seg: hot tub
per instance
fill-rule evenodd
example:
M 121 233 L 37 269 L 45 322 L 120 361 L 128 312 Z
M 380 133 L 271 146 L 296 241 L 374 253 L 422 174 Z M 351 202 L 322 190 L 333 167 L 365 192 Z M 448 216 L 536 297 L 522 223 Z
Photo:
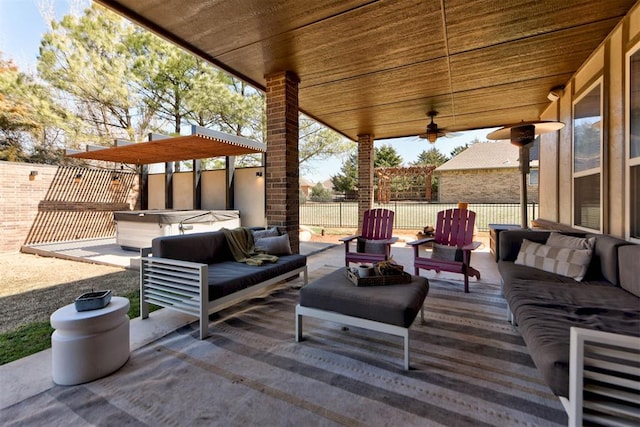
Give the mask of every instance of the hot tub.
M 235 210 L 140 210 L 138 211 L 122 211 L 114 212 L 114 219 L 116 223 L 116 243 L 126 250 L 137 251 L 142 248 L 150 247 L 153 238 L 163 236 L 220 230 L 222 228 L 235 228 L 240 226 L 239 211 Z

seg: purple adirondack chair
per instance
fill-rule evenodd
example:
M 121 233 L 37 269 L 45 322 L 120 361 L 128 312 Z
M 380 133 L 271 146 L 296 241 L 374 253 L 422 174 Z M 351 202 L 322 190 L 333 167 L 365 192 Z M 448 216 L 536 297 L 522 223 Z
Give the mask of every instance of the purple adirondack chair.
M 394 212 L 390 210 L 378 208 L 366 211 L 363 218 L 362 231 L 360 235 L 354 235 L 339 239 L 345 244 L 345 264 L 348 268 L 350 262 L 370 263 L 387 260 L 390 256 L 390 248 L 392 244 L 396 242 L 398 238 L 392 236 Z M 355 251 L 351 251 L 351 242 L 356 240 Z
M 469 293 L 469 276 L 473 276 L 480 281 L 480 272 L 470 265 L 471 252 L 480 246 L 481 242 L 472 242 L 475 219 L 475 212 L 465 209 L 449 209 L 438 213 L 435 228 L 435 236 L 406 243 L 414 248 L 414 264 L 415 274 L 419 275 L 419 269 L 459 273 L 464 275 L 464 292 Z M 431 257 L 420 256 L 420 245 L 433 243 L 433 251 Z

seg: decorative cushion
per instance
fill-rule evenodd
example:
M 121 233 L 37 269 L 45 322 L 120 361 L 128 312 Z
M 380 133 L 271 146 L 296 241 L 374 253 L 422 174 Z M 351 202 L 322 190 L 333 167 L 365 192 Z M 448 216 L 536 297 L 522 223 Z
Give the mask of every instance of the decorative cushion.
M 358 237 L 357 242 L 356 251 L 360 253 L 385 254 L 386 254 L 387 246 L 389 244 L 383 241 L 375 240 L 368 240 L 362 237 Z
M 463 251 L 460 249 L 454 246 L 439 244 L 434 242 L 433 245 L 431 259 L 437 259 L 447 261 L 463 262 Z
M 268 254 L 273 255 L 288 255 L 292 254 L 288 234 L 284 233 L 284 234 L 278 236 L 266 237 L 260 238 L 255 241 L 255 247 L 256 251 L 262 251 Z
M 592 250 L 586 249 L 574 249 L 550 246 L 537 243 L 524 239 L 516 260 L 515 264 L 523 265 L 558 274 L 563 276 L 570 277 L 577 281 L 581 281 L 584 277 L 592 257 Z
M 272 227 L 273 228 L 262 230 L 252 230 L 252 234 L 255 241 L 262 238 L 279 236 L 279 232 L 276 226 Z
M 558 247 L 573 249 L 582 249 L 593 250 L 596 241 L 595 237 L 587 238 L 582 238 L 569 236 L 565 235 L 555 232 L 551 232 L 548 239 L 546 243 L 547 246 Z

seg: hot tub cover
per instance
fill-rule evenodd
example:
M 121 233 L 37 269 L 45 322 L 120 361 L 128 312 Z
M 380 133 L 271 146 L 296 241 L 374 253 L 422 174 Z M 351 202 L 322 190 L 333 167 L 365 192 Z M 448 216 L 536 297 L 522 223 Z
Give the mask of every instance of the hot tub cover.
M 239 218 L 239 210 L 138 210 L 136 211 L 120 211 L 114 212 L 114 221 L 121 221 L 153 223 L 165 224 L 178 223 L 182 222 L 187 223 L 218 222 L 235 219 Z

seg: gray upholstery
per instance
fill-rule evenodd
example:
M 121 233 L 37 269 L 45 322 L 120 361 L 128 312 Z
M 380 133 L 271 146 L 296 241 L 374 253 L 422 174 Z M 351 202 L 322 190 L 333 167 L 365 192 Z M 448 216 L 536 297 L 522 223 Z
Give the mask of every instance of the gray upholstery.
M 228 246 L 226 238 L 222 231 L 159 237 L 152 240 L 152 252 L 154 257 L 166 258 L 208 264 L 209 301 L 212 301 L 265 281 L 306 265 L 306 256 L 297 254 L 280 256 L 276 263 L 265 263 L 260 266 L 253 266 L 235 261 Z
M 579 326 L 584 328 L 630 335 L 640 336 L 640 299 L 621 289 L 610 284 L 591 284 L 586 286 L 579 282 L 570 283 L 544 282 L 533 280 L 514 280 L 506 290 L 506 298 L 517 322 L 521 333 L 534 362 L 555 395 L 568 396 L 569 386 L 569 338 L 571 326 Z
M 640 298 L 640 245 L 628 245 L 619 247 L 619 264 L 626 267 L 620 269 L 620 284 L 622 288 Z
M 606 235 L 575 233 L 565 233 L 579 237 L 595 237 L 596 241 L 593 256 L 587 274 L 581 283 L 570 278 L 529 267 L 514 264 L 523 238 L 543 244 L 550 233 L 546 231 L 510 230 L 500 233 L 500 258 L 498 266 L 503 282 L 503 292 L 534 362 L 552 391 L 559 396 L 568 396 L 569 332 L 572 326 L 636 336 L 640 336 L 640 298 L 620 287 L 622 283 L 630 289 L 640 290 L 640 246 Z
M 381 286 L 357 287 L 345 276 L 345 269 L 340 269 L 316 280 L 300 290 L 300 305 L 304 306 L 403 327 L 408 328 L 412 323 L 420 310 L 428 292 L 428 282 L 426 278 L 414 276 L 412 282 L 405 284 Z
M 596 242 L 594 256 L 591 265 L 591 270 L 588 276 L 599 275 L 611 283 L 619 286 L 618 263 L 618 247 L 629 244 L 629 242 L 611 236 L 596 234 L 587 234 L 586 237 L 596 237 Z

